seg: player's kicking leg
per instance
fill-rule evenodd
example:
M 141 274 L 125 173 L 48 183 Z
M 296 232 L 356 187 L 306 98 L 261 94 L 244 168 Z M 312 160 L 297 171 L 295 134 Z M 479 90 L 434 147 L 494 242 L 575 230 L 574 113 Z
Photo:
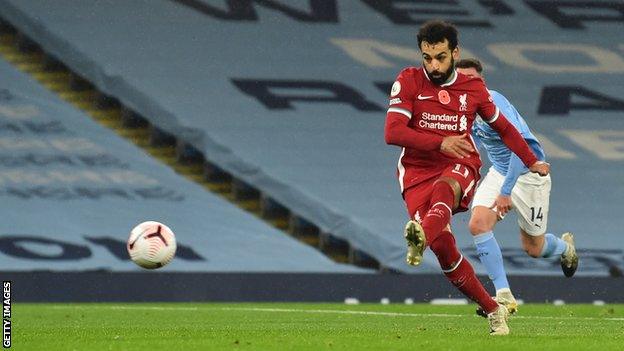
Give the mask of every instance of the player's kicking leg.
M 509 329 L 507 323 L 509 312 L 505 305 L 491 298 L 476 276 L 471 264 L 459 251 L 456 245 L 454 237 L 450 231 L 450 227 L 447 226 L 433 241 L 430 247 L 437 257 L 443 272 L 449 281 L 461 291 L 465 295 L 474 301 L 478 303 L 485 316 L 488 320 L 490 328 L 490 335 L 505 335 L 509 334 Z M 406 232 L 409 245 L 411 236 L 417 239 L 411 243 L 413 247 L 419 246 L 417 256 L 418 263 L 422 258 L 422 251 L 419 250 L 421 243 L 424 247 L 426 241 L 421 239 L 425 237 L 425 232 L 421 225 L 415 221 L 409 221 L 406 227 Z
M 438 258 L 444 273 L 455 286 L 467 296 L 480 304 L 480 306 L 486 306 L 487 302 L 482 302 L 489 298 L 483 287 L 479 283 L 469 262 L 459 253 L 457 249 L 449 227 L 447 227 L 443 233 L 437 238 L 432 249 Z M 405 236 L 408 246 L 407 262 L 412 265 L 417 265 L 421 262 L 426 244 L 426 237 L 422 226 L 417 221 L 411 220 L 406 224 L 405 231 Z M 488 320 L 490 328 L 490 335 L 505 335 L 509 334 L 509 329 L 507 323 L 509 311 L 504 303 L 509 301 L 502 298 L 488 314 L 483 307 L 478 308 Z M 447 256 L 452 256 L 455 251 L 459 257 L 458 262 L 450 267 L 442 266 L 448 261 Z M 459 282 L 465 282 L 460 288 Z M 446 245 L 447 249 L 441 248 Z M 480 295 L 478 290 L 482 290 Z

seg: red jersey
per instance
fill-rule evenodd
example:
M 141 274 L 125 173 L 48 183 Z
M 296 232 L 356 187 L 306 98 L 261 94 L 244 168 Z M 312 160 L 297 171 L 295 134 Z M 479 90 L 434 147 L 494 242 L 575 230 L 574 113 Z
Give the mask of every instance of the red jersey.
M 400 73 L 392 87 L 386 122 L 386 142 L 403 147 L 398 165 L 399 180 L 401 185 L 401 191 L 430 178 L 450 164 L 462 164 L 479 171 L 481 161 L 477 148 L 471 135 L 471 130 L 477 114 L 499 132 L 503 140 L 524 162 L 528 166 L 532 165 L 537 159 L 521 136 L 499 111 L 489 93 L 482 79 L 470 77 L 456 72 L 450 81 L 441 85 L 432 84 L 423 68 L 408 67 Z M 467 158 L 454 158 L 441 152 L 440 146 L 444 137 L 461 135 L 466 134 L 472 144 L 474 149 Z

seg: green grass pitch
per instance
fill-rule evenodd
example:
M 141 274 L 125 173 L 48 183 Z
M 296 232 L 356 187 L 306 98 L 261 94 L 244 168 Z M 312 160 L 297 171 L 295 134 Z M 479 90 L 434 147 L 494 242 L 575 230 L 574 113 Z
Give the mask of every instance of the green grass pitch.
M 521 305 L 518 315 L 512 316 L 509 323 L 511 331 L 509 336 L 489 336 L 487 321 L 474 315 L 474 305 L 450 306 L 435 306 L 427 304 L 362 304 L 358 305 L 287 303 L 191 304 L 35 304 L 15 303 L 12 312 L 12 348 L 16 350 L 274 350 L 521 350 L 621 350 L 624 345 L 624 305 L 569 305 L 557 306 L 541 304 Z

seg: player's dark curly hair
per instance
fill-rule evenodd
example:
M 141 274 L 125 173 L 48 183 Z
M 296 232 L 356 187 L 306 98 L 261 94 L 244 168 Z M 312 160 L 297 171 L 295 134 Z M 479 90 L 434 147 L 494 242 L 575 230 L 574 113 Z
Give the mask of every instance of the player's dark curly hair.
M 418 45 L 420 49 L 423 41 L 433 44 L 442 42 L 446 39 L 452 52 L 457 47 L 458 43 L 458 31 L 452 24 L 439 20 L 432 20 L 424 23 L 421 27 L 417 35 Z
M 474 68 L 481 75 L 483 71 L 483 67 L 481 63 L 478 59 L 472 58 L 468 58 L 466 59 L 462 59 L 456 62 L 455 65 L 456 68 Z

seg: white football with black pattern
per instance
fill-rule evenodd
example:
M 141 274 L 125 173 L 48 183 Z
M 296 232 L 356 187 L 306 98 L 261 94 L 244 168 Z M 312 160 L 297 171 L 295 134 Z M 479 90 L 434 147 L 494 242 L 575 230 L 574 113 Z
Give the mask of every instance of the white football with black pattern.
M 168 264 L 174 258 L 177 247 L 175 236 L 172 230 L 167 226 L 159 222 L 153 221 L 147 221 L 137 225 L 130 233 L 127 244 L 127 250 L 132 261 L 141 267 L 148 269 L 154 269 L 162 267 Z

